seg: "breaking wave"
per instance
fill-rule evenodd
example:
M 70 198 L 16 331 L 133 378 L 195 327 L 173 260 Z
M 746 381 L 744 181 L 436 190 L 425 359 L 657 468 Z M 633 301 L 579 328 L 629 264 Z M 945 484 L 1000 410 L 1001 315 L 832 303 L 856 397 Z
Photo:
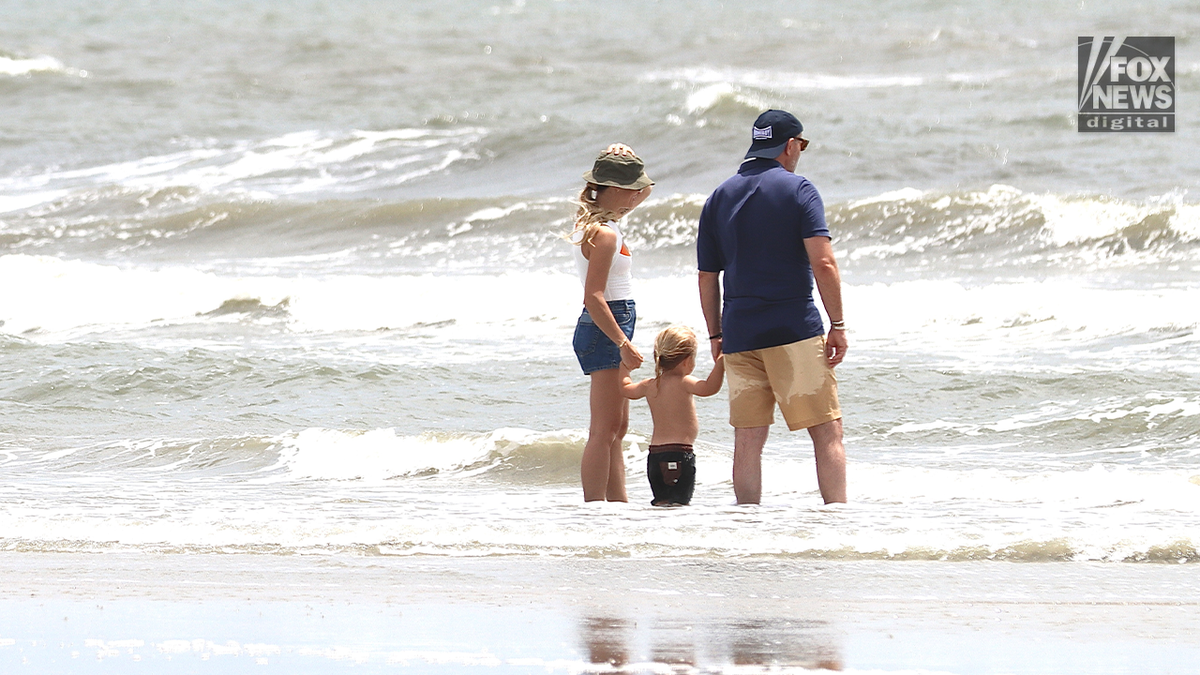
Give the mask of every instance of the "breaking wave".
M 241 195 L 264 201 L 284 196 L 337 193 L 352 194 L 395 185 L 445 170 L 456 162 L 478 159 L 474 145 L 487 134 L 485 129 L 474 127 L 447 129 L 424 127 L 376 131 L 354 130 L 343 132 L 301 131 L 263 140 L 250 140 L 228 143 L 194 140 L 179 140 L 183 148 L 174 152 L 95 166 L 82 167 L 26 176 L 12 176 L 0 179 L 0 191 L 21 195 L 44 195 L 47 202 L 60 198 L 63 189 L 75 193 L 156 195 L 168 191 L 191 190 L 209 194 Z
M 868 199 L 831 205 L 827 211 L 831 227 L 838 235 L 838 244 L 848 249 L 850 262 L 906 259 L 945 262 L 957 260 L 976 268 L 1011 268 L 1050 267 L 1063 264 L 1100 266 L 1140 264 L 1170 260 L 1195 260 L 1200 250 L 1200 206 L 1184 202 L 1177 193 L 1139 202 L 1100 196 L 1032 194 L 997 184 L 988 190 L 944 193 L 903 190 Z
M 639 503 L 645 439 L 630 436 L 626 457 L 635 504 L 589 505 L 578 503 L 578 467 L 585 436 L 582 432 L 502 429 L 480 434 L 398 434 L 392 429 L 349 431 L 316 428 L 272 437 L 235 437 L 202 441 L 145 441 L 41 453 L 9 447 L 0 456 L 0 465 L 10 477 L 55 474 L 56 484 L 38 487 L 0 516 L 0 551 L 138 550 L 165 553 L 187 552 L 461 556 L 519 555 L 613 557 L 769 557 L 831 560 L 1060 561 L 1200 563 L 1200 541 L 1171 524 L 1200 505 L 1200 477 L 1196 471 L 1097 465 L 1073 469 L 1044 467 L 1032 472 L 993 468 L 946 469 L 855 463 L 855 504 L 820 508 L 810 460 L 776 458 L 763 486 L 772 502 L 752 510 L 732 504 L 728 447 L 699 446 L 698 489 L 691 508 L 663 510 Z M 112 503 L 109 485 L 121 484 L 123 499 Z
M 389 268 L 486 271 L 518 265 L 567 264 L 570 252 L 560 237 L 569 228 L 573 207 L 569 198 L 419 199 L 393 202 L 356 198 L 307 202 L 241 195 L 215 199 L 199 186 L 123 187 L 78 191 L 41 191 L 47 201 L 32 204 L 10 200 L 11 211 L 0 220 L 0 250 L 16 253 L 58 252 L 87 256 L 153 256 L 160 251 L 184 251 L 199 261 L 253 251 L 264 257 L 319 256 L 329 264 L 374 265 L 386 260 Z M 872 272 L 891 270 L 918 274 L 935 266 L 942 275 L 985 269 L 1017 271 L 1146 267 L 1163 263 L 1188 264 L 1200 260 L 1200 207 L 1175 194 L 1134 201 L 1095 195 L 1034 194 L 998 185 L 979 191 L 929 192 L 907 189 L 859 200 L 827 203 L 828 219 L 847 268 Z M 645 254 L 638 267 L 691 268 L 697 223 L 706 195 L 670 195 L 652 199 L 632 214 L 626 229 L 631 247 Z
M 32 57 L 24 56 L 0 50 L 0 76 L 5 75 L 13 77 L 29 77 L 36 73 L 53 73 L 69 75 L 80 77 L 88 77 L 89 73 L 85 70 L 67 67 L 59 60 L 51 56 L 45 55 Z

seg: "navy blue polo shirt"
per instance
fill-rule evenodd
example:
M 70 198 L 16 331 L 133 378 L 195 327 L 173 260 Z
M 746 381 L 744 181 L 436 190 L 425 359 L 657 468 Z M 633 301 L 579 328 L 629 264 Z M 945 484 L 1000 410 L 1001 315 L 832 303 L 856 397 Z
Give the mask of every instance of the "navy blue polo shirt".
M 805 178 L 788 171 L 775 160 L 757 159 L 744 162 L 736 175 L 723 182 L 706 201 L 700 216 L 697 244 L 698 269 L 705 272 L 724 272 L 722 322 L 723 352 L 734 353 L 783 345 L 824 334 L 824 325 L 813 299 L 814 278 L 804 243 L 805 238 L 830 235 L 825 219 L 823 202 L 815 187 Z

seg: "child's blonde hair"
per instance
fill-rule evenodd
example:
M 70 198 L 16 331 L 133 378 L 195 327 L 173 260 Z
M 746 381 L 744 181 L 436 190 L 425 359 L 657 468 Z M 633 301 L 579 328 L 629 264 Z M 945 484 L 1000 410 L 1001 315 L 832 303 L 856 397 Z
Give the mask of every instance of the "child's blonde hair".
M 663 330 L 658 334 L 655 340 L 654 350 L 655 372 L 656 378 L 675 367 L 690 357 L 694 357 L 697 352 L 697 339 L 695 333 L 689 327 L 677 325 Z

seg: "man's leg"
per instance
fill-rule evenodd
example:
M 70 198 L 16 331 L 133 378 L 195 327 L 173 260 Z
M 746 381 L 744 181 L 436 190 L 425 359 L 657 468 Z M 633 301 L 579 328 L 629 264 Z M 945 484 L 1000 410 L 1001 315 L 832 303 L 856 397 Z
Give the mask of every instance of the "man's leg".
M 737 504 L 760 504 L 762 487 L 761 482 L 761 457 L 769 432 L 769 426 L 747 428 L 735 428 L 735 440 L 733 470 L 733 482 Z
M 847 502 L 846 489 L 846 463 L 843 442 L 843 427 L 841 418 L 809 428 L 808 430 L 813 442 L 818 483 L 820 491 L 825 503 L 843 503 Z M 735 444 L 735 473 L 736 471 L 736 442 Z

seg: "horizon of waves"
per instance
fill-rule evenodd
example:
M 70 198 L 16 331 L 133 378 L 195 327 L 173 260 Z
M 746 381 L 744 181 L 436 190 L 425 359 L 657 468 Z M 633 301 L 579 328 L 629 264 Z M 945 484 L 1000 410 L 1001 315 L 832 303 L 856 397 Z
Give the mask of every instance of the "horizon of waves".
M 201 260 L 325 255 L 331 265 L 398 266 L 403 270 L 486 271 L 518 266 L 566 265 L 571 249 L 561 243 L 574 211 L 570 198 L 431 198 L 394 202 L 356 198 L 301 201 L 240 196 L 211 197 L 197 187 L 166 186 L 149 189 L 106 189 L 68 192 L 44 203 L 0 213 L 0 252 L 160 260 L 190 254 Z M 937 269 L 940 278 L 989 271 L 1056 274 L 1067 271 L 1133 270 L 1153 265 L 1179 266 L 1184 275 L 1200 260 L 1200 207 L 1174 193 L 1135 202 L 1099 195 L 1035 194 L 996 184 L 989 189 L 944 192 L 904 189 L 861 200 L 827 204 L 827 216 L 844 269 L 872 275 L 922 275 Z M 631 248 L 641 253 L 639 268 L 677 268 L 694 265 L 692 249 L 704 195 L 673 195 L 652 198 L 629 217 L 626 232 Z

